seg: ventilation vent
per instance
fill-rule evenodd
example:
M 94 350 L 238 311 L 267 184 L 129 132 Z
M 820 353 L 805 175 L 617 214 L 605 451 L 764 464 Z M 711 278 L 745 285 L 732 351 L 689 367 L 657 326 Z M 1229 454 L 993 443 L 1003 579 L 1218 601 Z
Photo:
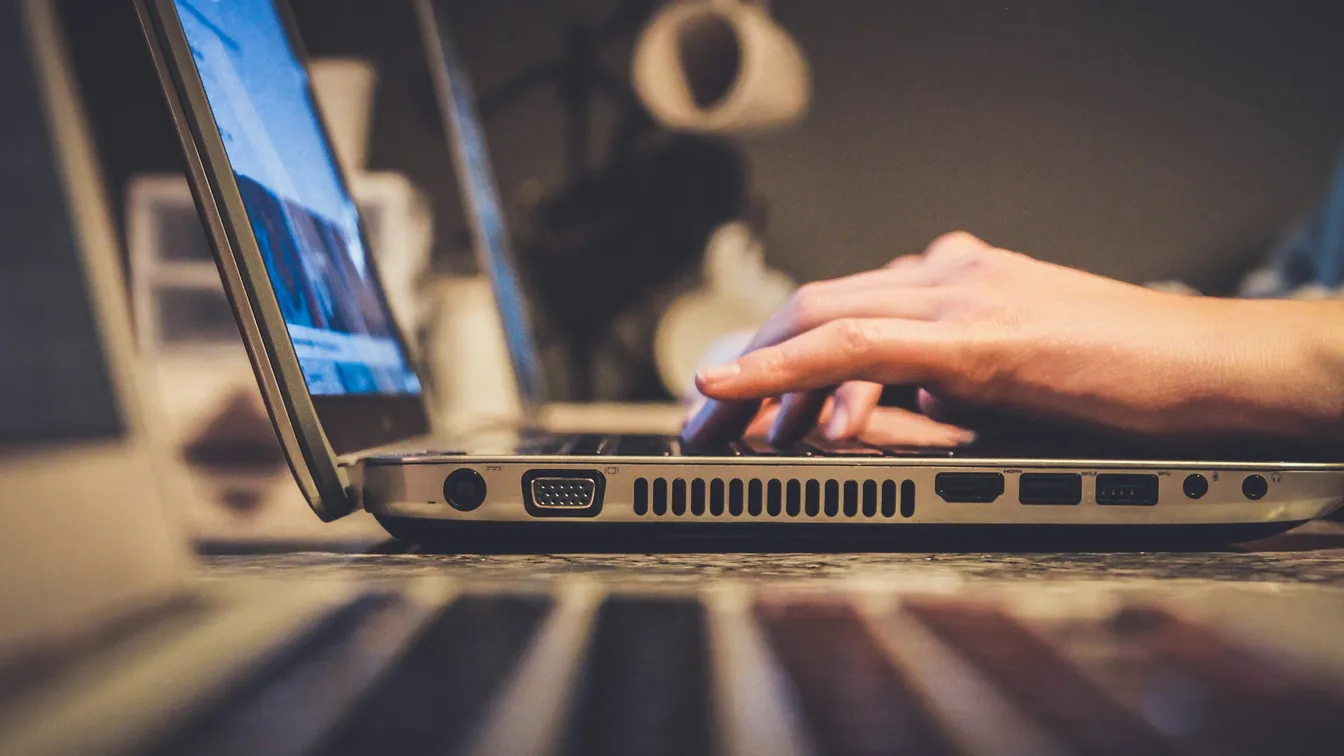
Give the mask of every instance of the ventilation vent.
M 915 511 L 915 485 L 913 481 L 879 480 L 847 481 L 806 479 L 723 479 L 637 478 L 634 483 L 633 511 L 636 516 L 714 518 L 726 519 L 761 516 L 798 518 L 875 519 L 912 518 Z

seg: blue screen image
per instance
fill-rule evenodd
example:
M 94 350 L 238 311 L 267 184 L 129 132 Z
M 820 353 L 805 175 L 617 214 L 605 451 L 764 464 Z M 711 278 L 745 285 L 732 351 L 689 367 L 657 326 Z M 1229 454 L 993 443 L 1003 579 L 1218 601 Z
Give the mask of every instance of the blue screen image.
M 305 68 L 296 55 L 272 0 L 175 0 L 176 8 L 267 270 L 310 393 L 317 395 L 376 394 L 419 394 L 420 382 L 396 336 L 395 324 L 380 291 L 363 240 L 357 207 L 341 178 L 331 145 L 322 130 Z

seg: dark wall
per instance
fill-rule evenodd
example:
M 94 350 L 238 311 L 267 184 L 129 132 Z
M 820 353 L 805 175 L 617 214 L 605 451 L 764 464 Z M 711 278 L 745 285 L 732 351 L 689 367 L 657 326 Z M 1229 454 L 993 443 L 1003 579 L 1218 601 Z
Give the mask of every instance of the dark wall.
M 1337 2 L 1146 0 L 1132 2 L 916 0 L 907 2 L 774 0 L 775 15 L 796 35 L 815 69 L 815 107 L 805 123 L 788 131 L 742 139 L 755 190 L 770 202 L 771 258 L 803 280 L 879 265 L 893 255 L 917 250 L 936 234 L 959 227 L 1042 257 L 1133 280 L 1176 277 L 1213 290 L 1228 287 L 1286 221 L 1309 205 L 1322 188 L 1344 133 L 1344 6 Z M 373 161 L 418 170 L 423 184 L 438 185 L 439 135 L 430 110 L 408 119 L 405 99 L 421 88 L 419 46 L 407 43 L 411 18 L 389 2 L 381 19 L 361 0 L 299 0 L 296 5 L 313 53 L 379 53 L 388 70 Z M 617 4 L 611 0 L 469 2 L 449 2 L 464 54 L 481 90 L 488 90 L 536 61 L 559 56 L 566 21 L 598 19 Z M 529 202 L 559 186 L 564 176 L 562 111 L 556 91 L 540 88 L 488 123 L 493 151 L 513 218 L 525 227 Z M 623 69 L 629 48 L 617 44 L 607 57 Z
M 758 183 L 779 209 L 775 231 L 778 257 L 804 278 L 834 274 L 917 248 L 931 236 L 951 228 L 964 227 L 997 243 L 1112 275 L 1138 280 L 1172 276 L 1215 287 L 1289 217 L 1320 192 L 1344 130 L 1344 48 L 1337 35 L 1344 17 L 1340 2 L 1150 0 L 1102 3 L 1073 0 L 989 2 L 843 2 L 822 4 L 797 0 L 777 3 L 778 14 L 801 40 L 816 68 L 817 100 L 813 116 L 793 134 L 754 141 L 750 147 Z

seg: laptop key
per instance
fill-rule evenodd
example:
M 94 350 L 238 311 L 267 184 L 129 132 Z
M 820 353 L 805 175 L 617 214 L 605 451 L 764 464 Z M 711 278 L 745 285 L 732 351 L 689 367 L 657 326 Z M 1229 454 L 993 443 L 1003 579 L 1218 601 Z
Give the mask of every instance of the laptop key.
M 608 449 L 612 447 L 614 439 L 603 435 L 595 434 L 580 434 L 572 437 L 559 452 L 564 455 L 575 456 L 591 456 L 609 453 Z
M 682 443 L 680 447 L 682 456 L 701 457 L 739 457 L 743 455 L 741 450 L 732 444 L 717 444 L 693 445 Z
M 516 445 L 515 453 L 525 455 L 556 455 L 562 453 L 567 444 L 572 442 L 572 437 L 566 436 L 541 436 L 527 439 Z
M 895 446 L 883 446 L 877 447 L 885 456 L 892 457 L 937 458 L 950 458 L 958 455 L 959 451 L 951 448 L 935 447 Z
M 812 450 L 801 445 L 796 445 L 788 447 L 776 447 L 761 439 L 745 438 L 739 441 L 730 442 L 732 446 L 738 450 L 742 456 L 769 457 L 805 457 L 816 456 Z
M 827 457 L 880 457 L 885 455 L 880 449 L 853 440 L 832 441 L 823 437 L 808 437 L 801 443 L 805 445 L 816 455 Z
M 620 456 L 672 456 L 674 452 L 674 440 L 671 436 L 653 435 L 622 435 L 617 438 L 611 453 Z

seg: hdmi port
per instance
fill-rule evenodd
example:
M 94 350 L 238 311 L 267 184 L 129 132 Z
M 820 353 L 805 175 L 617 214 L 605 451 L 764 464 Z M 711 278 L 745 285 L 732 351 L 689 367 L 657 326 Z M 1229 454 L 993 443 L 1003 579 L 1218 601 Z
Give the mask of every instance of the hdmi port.
M 935 478 L 935 492 L 945 501 L 951 503 L 988 503 L 994 501 L 1003 494 L 1005 487 L 1004 476 L 999 473 L 988 473 L 966 472 L 964 473 L 939 473 Z

